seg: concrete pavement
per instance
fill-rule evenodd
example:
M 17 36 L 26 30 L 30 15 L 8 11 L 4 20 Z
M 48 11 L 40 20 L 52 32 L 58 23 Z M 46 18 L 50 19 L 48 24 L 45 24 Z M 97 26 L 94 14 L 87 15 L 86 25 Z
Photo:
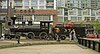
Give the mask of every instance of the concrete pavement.
M 20 47 L 10 48 L 4 49 L 0 49 L 0 54 L 100 54 L 99 52 L 94 51 L 91 49 L 86 48 L 82 48 L 75 44 L 58 44 L 56 45 L 41 45 L 35 46 L 37 45 L 33 46 Z

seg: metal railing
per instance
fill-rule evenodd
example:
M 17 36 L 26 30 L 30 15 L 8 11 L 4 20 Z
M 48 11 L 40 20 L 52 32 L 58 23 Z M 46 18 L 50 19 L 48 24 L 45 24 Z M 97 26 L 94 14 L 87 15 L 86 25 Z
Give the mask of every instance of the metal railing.
M 85 38 L 79 38 L 78 41 L 79 44 L 92 49 L 97 51 L 100 52 L 100 41 L 91 39 Z

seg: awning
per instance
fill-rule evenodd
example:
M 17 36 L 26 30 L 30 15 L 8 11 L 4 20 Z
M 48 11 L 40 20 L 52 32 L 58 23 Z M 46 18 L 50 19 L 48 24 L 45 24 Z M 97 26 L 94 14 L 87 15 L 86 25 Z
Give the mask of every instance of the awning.
M 67 24 L 67 27 L 72 27 L 74 25 L 72 24 Z

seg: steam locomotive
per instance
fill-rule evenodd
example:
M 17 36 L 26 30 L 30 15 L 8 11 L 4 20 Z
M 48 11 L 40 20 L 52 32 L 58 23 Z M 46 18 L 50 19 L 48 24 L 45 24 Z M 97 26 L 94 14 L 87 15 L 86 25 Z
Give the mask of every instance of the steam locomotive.
M 9 39 L 16 38 L 16 34 L 18 34 L 19 32 L 20 36 L 25 36 L 26 38 L 33 39 L 55 39 L 53 40 L 57 39 L 57 36 L 55 35 L 56 33 L 56 29 L 54 28 L 59 28 L 60 30 L 58 34 L 59 34 L 61 39 L 64 40 L 67 38 L 65 37 L 69 37 L 69 34 L 72 30 L 73 28 L 75 30 L 77 38 L 78 37 L 85 37 L 86 35 L 86 27 L 72 27 L 66 26 L 65 28 L 63 24 L 58 24 L 54 27 L 52 27 L 50 23 L 54 22 L 52 21 L 40 21 L 40 24 L 38 25 L 32 24 L 32 21 L 28 21 L 28 23 L 26 26 L 25 22 L 22 22 L 22 25 L 20 26 L 15 25 L 15 17 L 10 18 L 13 20 L 13 25 L 10 25 L 10 31 L 9 29 L 10 33 L 6 34 L 5 33 L 5 38 Z M 9 24 L 11 24 L 10 22 Z

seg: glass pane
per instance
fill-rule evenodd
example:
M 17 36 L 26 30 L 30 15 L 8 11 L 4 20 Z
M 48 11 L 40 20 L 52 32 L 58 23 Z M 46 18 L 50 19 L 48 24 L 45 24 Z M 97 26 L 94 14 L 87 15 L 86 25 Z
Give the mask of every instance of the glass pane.
M 63 14 L 63 9 L 58 9 L 58 14 L 61 15 Z
M 39 0 L 39 5 L 44 5 L 45 4 L 44 0 Z
M 95 21 L 95 17 L 91 17 L 91 20 L 92 22 Z
M 24 0 L 24 6 L 29 6 L 29 0 Z
M 61 16 L 58 17 L 58 22 L 63 22 L 63 17 Z
M 77 17 L 71 17 L 71 21 L 73 22 L 77 22 L 77 20 L 78 22 Z
M 82 22 L 82 17 L 78 17 L 78 22 Z
M 90 22 L 90 17 L 85 17 L 85 21 L 88 22 Z
M 44 6 L 39 6 L 40 9 L 44 9 Z
M 34 18 L 34 22 L 39 22 L 43 20 L 45 21 L 46 20 L 50 20 L 50 16 L 49 15 L 45 16 L 47 15 L 42 15 L 38 16 L 40 15 L 35 15 Z
M 38 0 L 31 0 L 31 5 L 37 5 L 38 3 L 37 4 Z

